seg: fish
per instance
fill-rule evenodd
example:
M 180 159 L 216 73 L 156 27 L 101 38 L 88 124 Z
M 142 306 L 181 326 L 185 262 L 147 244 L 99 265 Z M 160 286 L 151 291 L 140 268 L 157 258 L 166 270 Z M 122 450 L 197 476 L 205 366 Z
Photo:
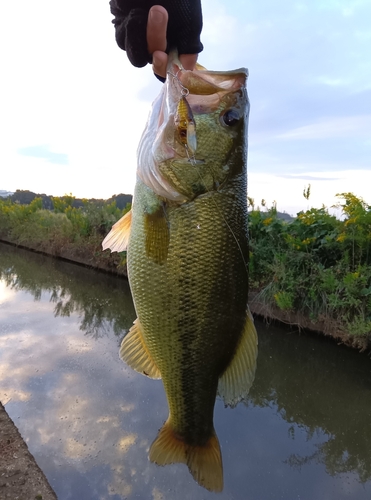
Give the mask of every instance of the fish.
M 246 87 L 248 72 L 245 68 L 229 71 L 209 71 L 199 65 L 192 71 L 183 69 L 176 53 L 170 53 L 166 80 L 159 95 L 154 102 L 138 147 L 137 179 L 131 211 L 116 223 L 103 242 L 103 249 L 109 248 L 113 251 L 127 251 L 128 278 L 138 318 L 121 343 L 120 356 L 132 369 L 151 378 L 162 379 L 169 407 L 169 416 L 149 449 L 149 459 L 156 464 L 185 463 L 199 485 L 216 493 L 223 490 L 223 467 L 220 446 L 213 424 L 214 405 L 218 395 L 226 406 L 234 407 L 246 399 L 255 375 L 258 339 L 253 319 L 248 307 L 247 155 L 247 135 L 249 104 Z

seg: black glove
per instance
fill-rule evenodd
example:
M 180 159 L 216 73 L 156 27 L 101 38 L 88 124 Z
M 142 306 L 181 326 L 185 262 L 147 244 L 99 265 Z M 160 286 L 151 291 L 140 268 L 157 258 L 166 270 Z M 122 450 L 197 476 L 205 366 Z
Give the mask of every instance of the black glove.
M 202 28 L 202 13 L 200 0 L 110 0 L 111 13 L 115 16 L 113 22 L 116 32 L 116 41 L 120 48 L 126 51 L 130 62 L 137 67 L 143 67 L 148 63 L 152 63 L 152 56 L 148 52 L 146 35 L 148 15 L 150 8 L 155 5 L 161 5 L 168 11 L 169 17 L 167 32 L 167 53 L 171 50 L 176 48 L 179 54 L 197 54 L 203 50 L 203 46 L 200 40 L 200 35 Z

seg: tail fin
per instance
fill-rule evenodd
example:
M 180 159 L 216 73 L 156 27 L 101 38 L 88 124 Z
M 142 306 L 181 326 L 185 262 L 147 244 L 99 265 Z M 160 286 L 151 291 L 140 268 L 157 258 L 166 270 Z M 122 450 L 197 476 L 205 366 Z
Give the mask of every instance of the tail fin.
M 174 432 L 168 419 L 161 429 L 157 438 L 152 444 L 150 448 L 149 455 L 150 461 L 162 466 L 173 463 L 186 463 L 193 477 L 200 486 L 204 487 L 210 491 L 219 492 L 223 491 L 223 470 L 221 453 L 219 443 L 215 431 L 206 444 L 202 446 L 195 446 L 189 445 L 177 437 Z

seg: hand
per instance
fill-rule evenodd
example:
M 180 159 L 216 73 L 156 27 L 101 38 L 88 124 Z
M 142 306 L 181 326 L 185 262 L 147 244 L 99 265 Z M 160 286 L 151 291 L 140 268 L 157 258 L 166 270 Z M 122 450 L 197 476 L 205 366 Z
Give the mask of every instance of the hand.
M 200 39 L 200 35 L 202 28 L 202 19 L 201 0 L 157 0 L 165 6 L 153 5 L 156 0 L 110 0 L 110 9 L 115 18 L 111 21 L 115 27 L 116 42 L 121 49 L 125 50 L 130 61 L 135 67 L 142 67 L 152 61 L 154 70 L 159 79 L 163 81 L 166 76 L 167 61 L 168 57 L 166 53 L 173 48 L 177 48 L 180 60 L 185 69 L 194 69 L 197 59 L 197 54 L 204 49 Z
M 159 5 L 154 5 L 149 12 L 147 26 L 147 38 L 148 52 L 152 55 L 153 61 L 153 69 L 154 73 L 166 79 L 166 73 L 168 58 L 168 56 L 165 51 L 167 45 L 166 34 L 168 19 L 168 14 L 165 8 Z M 185 69 L 189 70 L 193 70 L 197 61 L 198 54 L 183 54 L 179 56 L 180 61 Z

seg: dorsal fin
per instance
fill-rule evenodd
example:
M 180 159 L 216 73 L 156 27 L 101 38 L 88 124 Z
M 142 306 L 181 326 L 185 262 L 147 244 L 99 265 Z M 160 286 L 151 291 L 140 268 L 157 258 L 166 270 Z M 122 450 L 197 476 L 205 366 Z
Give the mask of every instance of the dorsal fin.
M 244 329 L 240 343 L 231 362 L 219 380 L 218 389 L 218 395 L 222 397 L 225 405 L 233 407 L 237 405 L 239 401 L 246 399 L 249 391 L 254 379 L 256 367 L 256 363 L 258 348 L 258 340 L 253 318 L 249 309 L 248 310 Z
M 195 68 L 195 69 L 199 71 L 204 70 L 202 71 L 207 71 L 207 69 L 203 66 L 197 62 Z
M 127 363 L 134 370 L 156 380 L 161 378 L 161 373 L 151 355 L 149 352 L 142 333 L 142 328 L 139 319 L 136 319 L 133 325 L 121 343 L 120 354 L 121 359 Z
M 128 241 L 129 241 L 131 225 L 132 217 L 132 211 L 130 210 L 118 221 L 113 225 L 111 230 L 105 238 L 102 243 L 103 250 L 107 249 L 107 248 L 111 249 L 111 252 L 121 252 L 127 249 Z

